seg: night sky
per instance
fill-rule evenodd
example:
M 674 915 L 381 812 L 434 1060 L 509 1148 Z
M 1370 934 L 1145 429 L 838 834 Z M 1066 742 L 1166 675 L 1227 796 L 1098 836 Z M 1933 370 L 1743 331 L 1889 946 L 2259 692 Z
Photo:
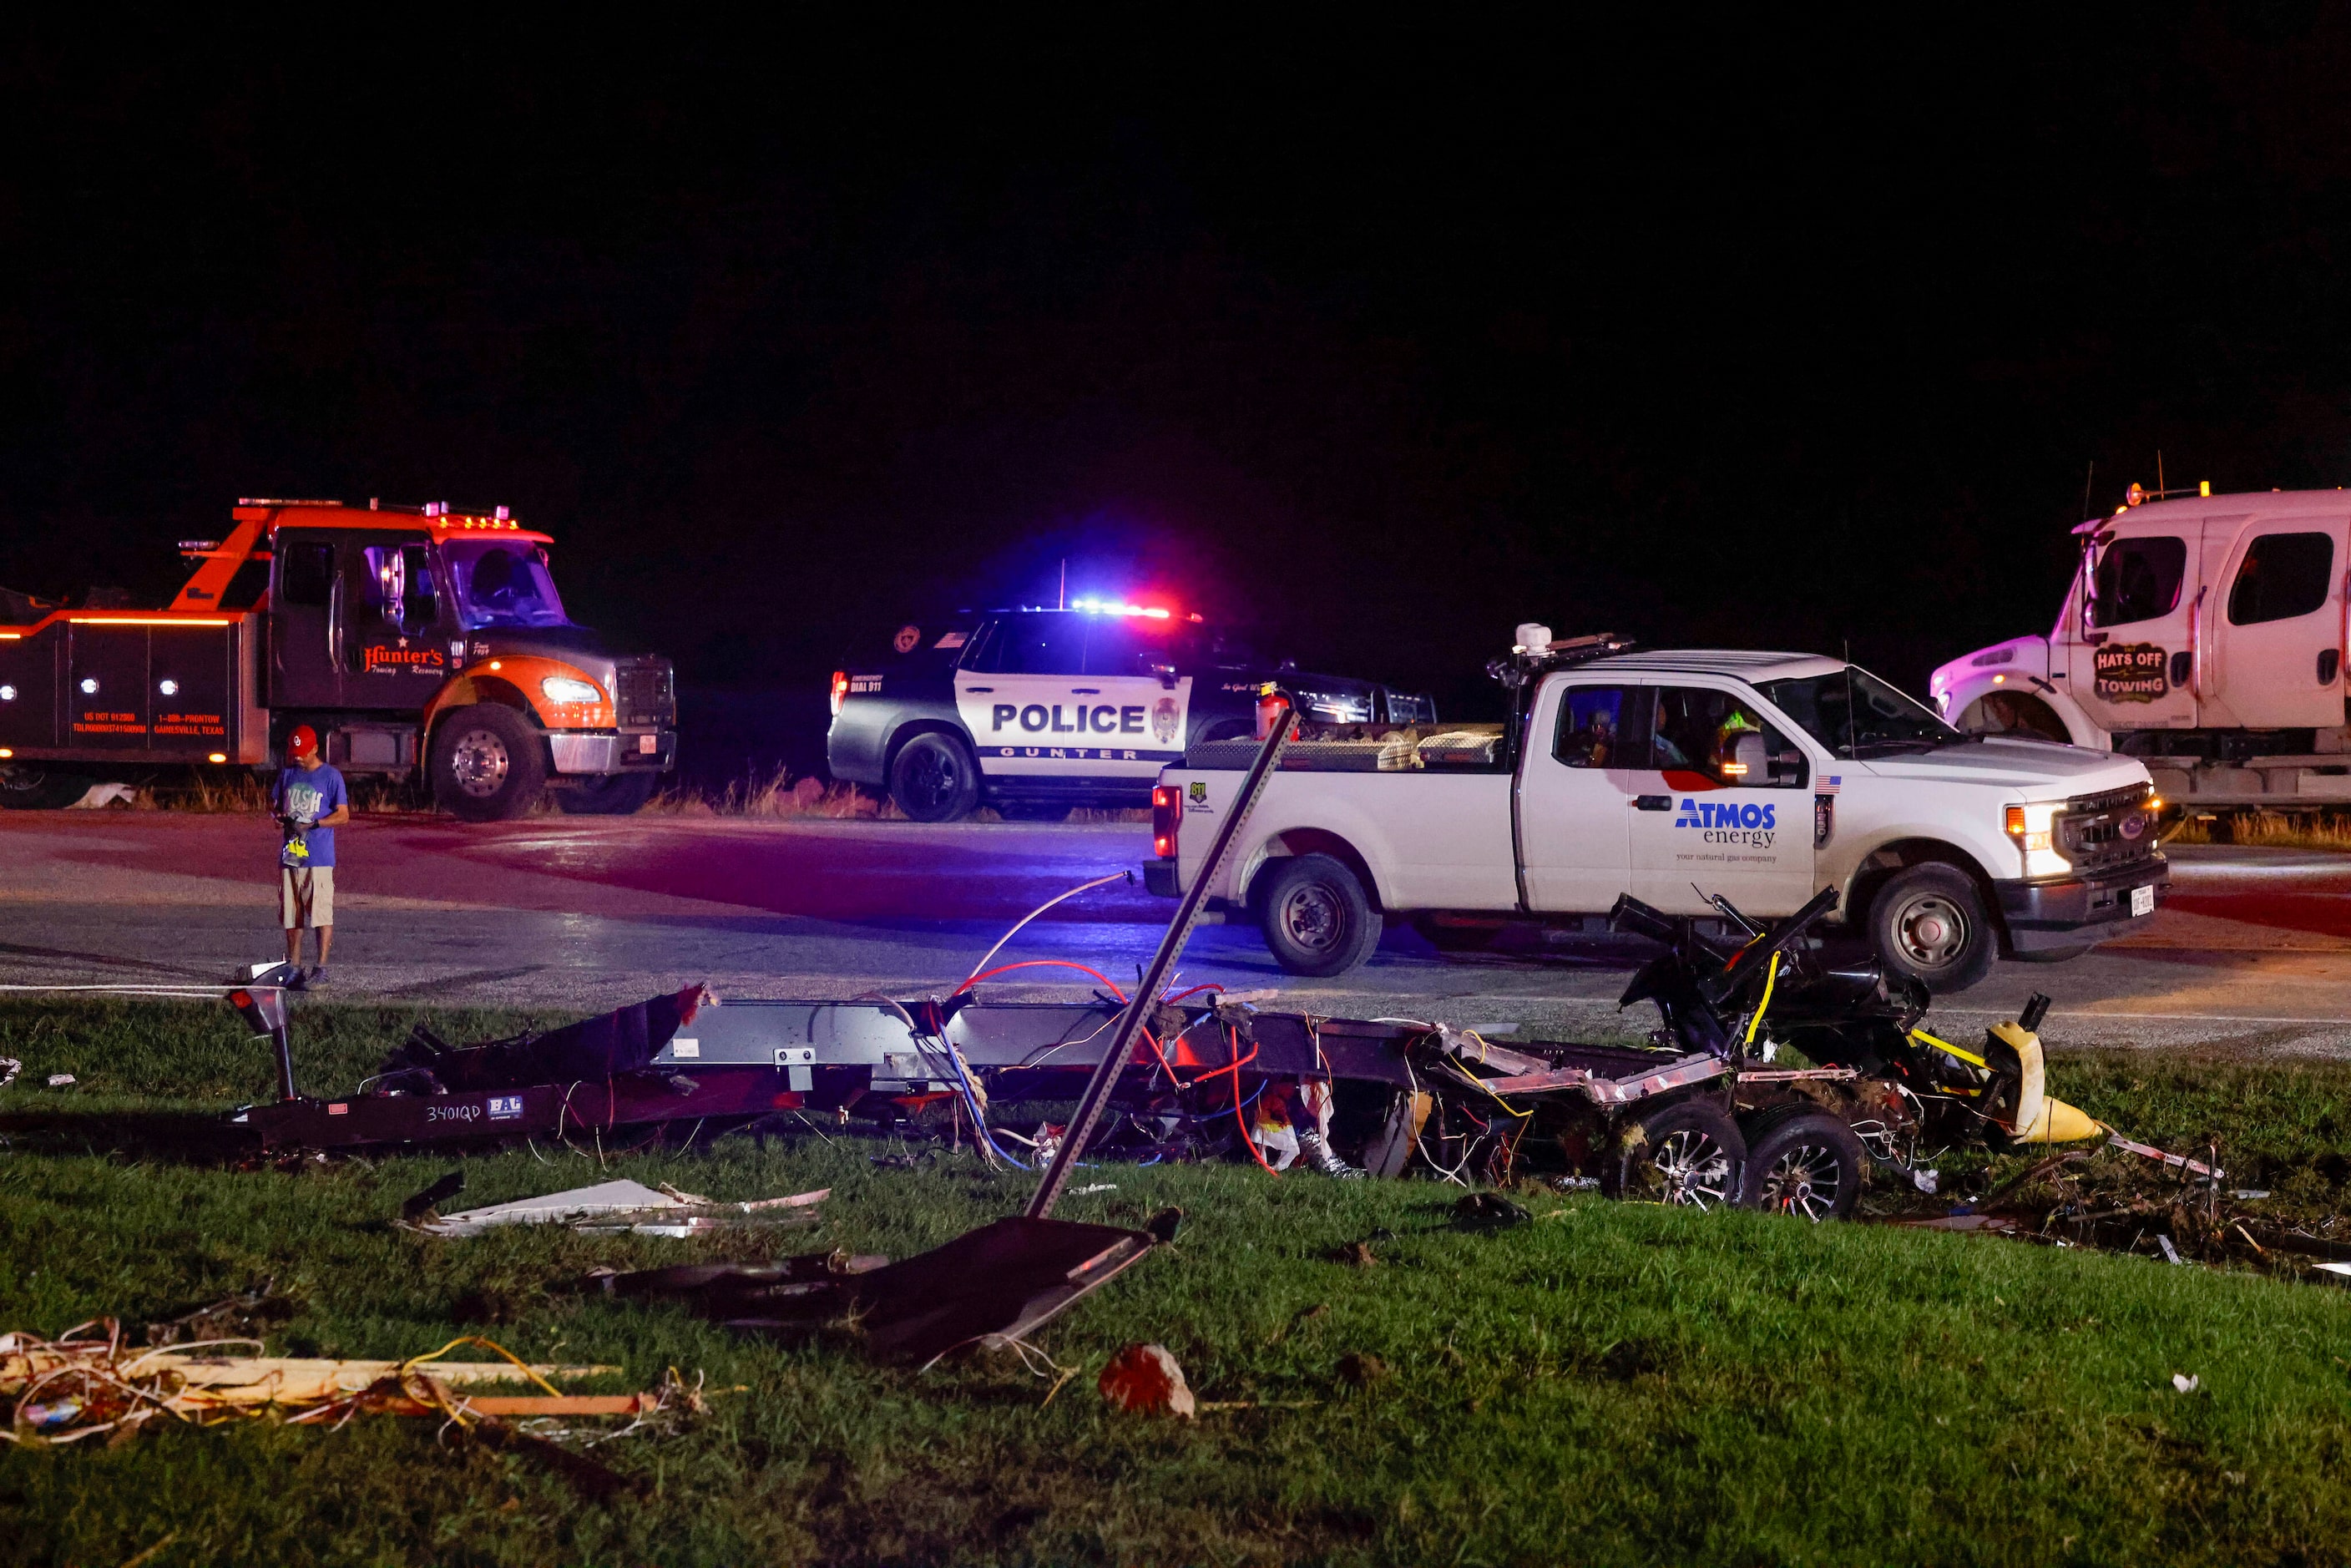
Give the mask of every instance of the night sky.
M 1698 10 L 1655 32 L 1374 29 L 1344 11 L 1293 34 L 1172 10 L 1117 35 L 1039 23 L 941 32 L 910 13 L 862 34 L 773 31 L 689 41 L 620 27 L 300 37 L 265 27 L 110 38 L 12 37 L 0 88 L 9 154 L 0 173 L 0 584 L 47 593 L 106 582 L 168 594 L 180 537 L 216 537 L 240 494 L 505 505 L 557 537 L 557 573 L 577 617 L 676 658 L 688 688 L 790 694 L 802 713 L 842 651 L 947 608 L 1048 598 L 1065 558 L 1076 590 L 1166 594 L 1313 666 L 1433 688 L 1457 715 L 1487 702 L 1477 670 L 1520 619 L 1676 642 L 1852 651 L 1916 689 L 1937 661 L 2053 621 L 2090 462 L 2101 509 L 2132 479 L 2255 489 L 2351 484 L 2351 23 L 2318 6 L 2001 16 L 1980 32 L 1727 31 Z

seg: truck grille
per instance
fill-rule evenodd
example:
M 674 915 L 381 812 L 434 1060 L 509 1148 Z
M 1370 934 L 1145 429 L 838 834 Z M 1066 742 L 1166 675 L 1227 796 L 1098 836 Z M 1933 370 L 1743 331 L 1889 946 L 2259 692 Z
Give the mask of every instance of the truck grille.
M 2147 859 L 2154 854 L 2158 835 L 2155 813 L 2146 809 L 2152 787 L 2141 784 L 2069 800 L 2054 823 L 2058 849 L 2080 871 L 2101 871 Z
M 618 726 L 626 728 L 656 728 L 674 726 L 676 716 L 673 668 L 666 660 L 647 660 L 617 666 L 615 703 Z

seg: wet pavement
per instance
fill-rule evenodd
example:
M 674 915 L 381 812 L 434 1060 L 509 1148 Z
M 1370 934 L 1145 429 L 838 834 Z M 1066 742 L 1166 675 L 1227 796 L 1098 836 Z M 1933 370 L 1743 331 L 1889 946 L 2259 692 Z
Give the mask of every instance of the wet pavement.
M 1139 865 L 1149 846 L 1143 824 L 919 824 L 875 821 L 545 818 L 481 828 L 426 816 L 365 816 L 340 833 L 334 996 L 559 1008 L 604 1007 L 702 978 L 731 996 L 844 998 L 864 991 L 945 992 L 1022 915 L 1077 883 Z M 2147 933 L 2062 965 L 2008 964 L 1937 1013 L 1969 1024 L 2011 1013 L 2034 988 L 2057 999 L 2044 1035 L 2054 1044 L 2179 1045 L 2224 1041 L 2256 1053 L 2351 1055 L 2351 856 L 2200 846 L 2175 851 L 2173 898 Z M 219 982 L 236 964 L 276 956 L 275 826 L 260 816 L 123 811 L 0 813 L 0 981 L 17 985 Z M 1557 943 L 1522 956 L 1439 954 L 1410 930 L 1392 929 L 1370 964 L 1333 981 L 1301 980 L 1278 969 L 1251 927 L 1206 926 L 1193 938 L 1185 979 L 1280 992 L 1280 1004 L 1318 1012 L 1405 1017 L 1598 1036 L 1651 1027 L 1646 1008 L 1617 1017 L 1631 952 L 1607 940 Z M 1029 927 L 998 962 L 1061 959 L 1131 984 L 1174 907 L 1137 883 L 1082 894 Z M 1061 995 L 1099 982 L 1069 967 L 1030 967 L 1006 977 L 1004 996 Z

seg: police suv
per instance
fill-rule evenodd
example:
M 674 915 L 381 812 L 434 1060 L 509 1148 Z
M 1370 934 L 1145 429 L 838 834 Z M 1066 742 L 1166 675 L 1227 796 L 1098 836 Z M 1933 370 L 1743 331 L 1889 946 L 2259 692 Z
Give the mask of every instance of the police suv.
M 1195 614 L 1114 601 L 1081 599 L 1071 608 L 1000 611 L 931 627 L 901 626 L 887 655 L 833 674 L 828 759 L 834 778 L 885 789 L 905 816 L 922 821 L 956 821 L 984 802 L 1016 820 L 1055 820 L 1077 807 L 1147 808 L 1158 773 L 1198 743 L 1255 736 L 1259 689 L 1270 680 L 1299 695 L 1307 716 L 1339 727 L 1435 723 L 1433 700 L 1365 681 L 1298 672 L 1290 663 L 1265 661 Z

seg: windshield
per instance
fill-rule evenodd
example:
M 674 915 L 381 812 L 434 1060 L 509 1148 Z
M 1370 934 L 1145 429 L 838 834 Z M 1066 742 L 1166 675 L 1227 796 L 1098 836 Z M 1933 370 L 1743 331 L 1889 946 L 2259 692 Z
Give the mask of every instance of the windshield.
M 1930 749 L 1963 740 L 1963 736 L 1915 700 L 1856 666 L 1818 675 L 1759 683 L 1758 689 L 1802 728 L 1837 756 L 1850 758 L 1904 748 Z
M 461 539 L 446 541 L 443 547 L 465 625 L 470 630 L 555 627 L 570 625 L 551 577 L 545 549 L 517 540 Z

